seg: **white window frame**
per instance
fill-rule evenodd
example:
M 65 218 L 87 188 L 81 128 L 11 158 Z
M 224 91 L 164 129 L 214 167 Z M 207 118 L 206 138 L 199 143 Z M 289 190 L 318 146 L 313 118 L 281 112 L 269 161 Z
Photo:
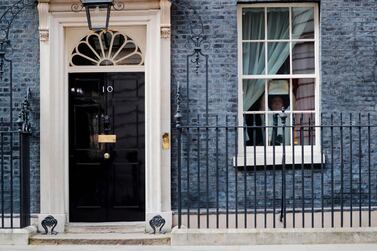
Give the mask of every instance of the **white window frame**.
M 243 117 L 244 113 L 243 108 L 243 80 L 248 79 L 288 79 L 290 82 L 290 94 L 292 90 L 292 83 L 291 79 L 296 78 L 310 78 L 315 79 L 315 106 L 314 115 L 316 125 L 321 125 L 320 106 L 320 65 L 319 36 L 319 8 L 317 3 L 266 3 L 244 4 L 239 4 L 237 8 L 238 51 L 238 116 L 239 126 L 244 125 Z M 307 41 L 314 42 L 315 68 L 314 74 L 296 74 L 268 75 L 265 69 L 265 75 L 243 75 L 243 56 L 242 19 L 242 12 L 244 8 L 266 8 L 273 8 L 276 7 L 283 7 L 287 8 L 298 7 L 314 7 L 314 39 L 298 39 L 303 42 Z M 243 129 L 239 129 L 238 134 L 238 150 L 237 157 L 234 157 L 234 166 L 246 166 L 282 165 L 282 159 L 283 147 L 281 146 L 266 146 L 248 146 L 244 147 L 244 133 Z M 316 127 L 315 132 L 315 143 L 313 146 L 307 145 L 304 146 L 304 159 L 301 154 L 302 150 L 302 145 L 295 145 L 295 153 L 293 157 L 292 145 L 285 146 L 286 156 L 286 164 L 301 164 L 301 163 L 308 164 L 312 163 L 316 164 L 325 162 L 324 155 L 321 156 L 321 142 L 320 128 Z M 290 9 L 289 31 L 290 35 L 289 39 L 283 40 L 275 40 L 281 42 L 291 42 L 296 40 L 291 38 L 292 28 L 291 11 Z M 312 113 L 314 111 L 294 111 L 299 114 Z M 267 17 L 265 12 L 265 31 L 267 34 Z M 292 44 L 290 43 L 290 57 L 292 57 Z M 266 37 L 261 41 L 266 42 L 271 40 Z M 292 74 L 292 61 L 291 59 L 290 70 Z M 265 53 L 268 53 L 266 46 Z M 288 126 L 287 130 L 292 130 Z M 269 67 L 265 64 L 266 69 Z M 275 158 L 272 157 L 275 153 Z M 263 114 L 267 114 L 265 111 Z

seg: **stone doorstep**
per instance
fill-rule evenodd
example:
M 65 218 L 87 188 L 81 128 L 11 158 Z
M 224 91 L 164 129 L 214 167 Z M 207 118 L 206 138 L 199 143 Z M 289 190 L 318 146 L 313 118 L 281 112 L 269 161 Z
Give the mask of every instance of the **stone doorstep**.
M 54 235 L 50 235 L 38 234 L 31 237 L 30 242 L 31 245 L 170 245 L 171 241 L 170 234 L 164 234 L 156 235 L 145 233 L 145 222 L 134 222 L 132 223 L 70 223 L 65 226 L 65 232 Z
M 125 224 L 123 223 L 119 224 L 113 223 L 109 224 L 105 223 L 88 223 L 90 224 L 82 223 L 70 223 L 65 226 L 65 231 L 68 233 L 115 233 L 119 234 L 124 233 L 144 233 L 145 231 L 145 225 L 144 221 L 139 223 L 135 223 Z
M 44 235 L 40 234 L 32 236 L 30 239 L 30 244 L 33 245 L 170 245 L 171 239 L 169 234 L 157 235 L 148 234 L 142 233 L 85 233 L 62 233 L 55 235 Z
M 193 246 L 200 245 L 219 245 L 223 246 L 242 245 L 268 245 L 291 244 L 336 244 L 377 243 L 377 228 L 358 228 L 310 229 L 179 229 L 175 227 L 171 234 L 171 246 L 182 246 L 189 245 Z
M 0 246 L 3 245 L 28 245 L 30 236 L 36 233 L 38 229 L 34 226 L 30 226 L 22 229 L 0 229 Z

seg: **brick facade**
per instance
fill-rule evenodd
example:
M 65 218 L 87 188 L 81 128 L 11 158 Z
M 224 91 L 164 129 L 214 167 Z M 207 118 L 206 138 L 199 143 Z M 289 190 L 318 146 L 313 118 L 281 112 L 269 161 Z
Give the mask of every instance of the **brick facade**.
M 335 121 L 339 120 L 339 112 L 369 112 L 373 114 L 372 121 L 377 109 L 376 61 L 377 21 L 376 1 L 370 0 L 353 1 L 349 0 L 323 0 L 318 2 L 320 6 L 321 111 L 326 113 L 324 120 L 329 123 L 329 113 L 336 112 Z M 189 17 L 195 22 L 195 17 L 201 16 L 209 47 L 203 50 L 209 57 L 209 113 L 218 115 L 220 123 L 224 123 L 226 115 L 231 122 L 237 115 L 238 100 L 237 95 L 238 84 L 237 71 L 237 3 L 268 2 L 282 2 L 278 1 L 195 0 L 176 0 L 172 8 L 172 121 L 176 107 L 176 86 L 179 81 L 182 86 L 182 100 L 185 105 L 186 81 L 186 56 L 193 52 L 187 44 L 187 39 L 190 34 Z M 27 87 L 31 88 L 33 130 L 31 155 L 32 179 L 32 204 L 33 212 L 38 212 L 39 208 L 39 166 L 39 55 L 38 28 L 38 15 L 35 7 L 25 9 L 14 21 L 10 34 L 13 51 L 12 58 L 14 62 L 13 75 L 14 109 L 15 119 Z M 198 75 L 192 74 L 190 89 L 190 112 L 189 123 L 196 122 L 198 114 L 200 121 L 204 121 L 205 104 L 204 68 L 200 68 Z M 0 87 L 1 123 L 6 125 L 9 121 L 9 110 L 7 106 L 9 91 L 7 85 L 9 78 L 5 77 Z M 173 208 L 177 206 L 177 170 L 176 141 L 174 141 L 172 152 L 172 188 Z M 216 187 L 215 180 L 213 138 L 210 142 L 210 188 Z M 236 172 L 241 181 L 244 172 L 238 172 L 232 169 L 229 174 L 230 201 L 234 204 L 234 182 Z M 358 155 L 354 152 L 353 164 L 352 178 L 358 181 Z M 6 0 L 0 4 L 0 14 L 9 6 L 18 0 Z M 320 188 L 320 172 L 318 168 L 314 173 L 315 188 Z M 325 164 L 325 182 L 331 177 L 331 165 Z M 225 187 L 220 185 L 220 205 L 224 206 Z M 215 190 L 211 189 L 209 196 L 212 208 L 215 204 Z M 324 144 L 330 146 L 329 131 L 324 133 Z M 304 172 L 305 181 L 311 181 L 311 171 L 307 169 Z M 201 192 L 201 199 L 204 207 L 206 197 L 204 183 Z M 248 172 L 247 177 L 250 187 L 254 177 L 252 172 Z M 302 174 L 299 170 L 296 177 L 299 190 Z M 275 187 L 280 187 L 281 175 L 277 173 Z M 287 184 L 292 183 L 292 171 L 288 172 Z M 346 169 L 344 179 L 349 180 L 351 171 Z M 196 200 L 196 189 L 190 193 L 192 201 Z M 363 199 L 368 186 L 362 183 Z M 335 167 L 334 176 L 339 178 L 340 170 Z M 267 171 L 269 185 L 272 181 L 271 171 Z M 253 188 L 247 191 L 249 197 L 254 197 Z M 315 189 L 315 198 L 319 198 L 320 189 Z M 339 192 L 340 184 L 335 182 L 334 189 Z M 260 172 L 257 178 L 259 183 L 264 177 Z M 224 164 L 220 170 L 221 174 L 227 171 Z M 331 152 L 328 148 L 324 150 L 327 158 Z M 185 122 L 187 112 L 184 105 L 183 112 Z M 373 183 L 376 182 L 376 173 L 372 173 Z M 349 159 L 350 153 L 344 152 L 345 159 Z M 244 188 L 240 185 L 238 193 L 242 194 Z M 234 133 L 230 131 L 229 138 L 234 138 Z M 193 167 L 191 175 L 197 176 Z M 223 185 L 225 179 L 223 175 L 220 179 Z M 362 169 L 362 175 L 366 175 L 366 170 Z M 339 131 L 333 133 L 339 138 Z M 349 191 L 349 186 L 345 185 L 344 189 Z M 357 183 L 354 190 L 356 195 L 357 191 Z M 225 152 L 219 152 L 223 158 Z M 234 156 L 229 154 L 229 161 Z M 191 181 L 194 188 L 196 181 Z M 336 162 L 340 158 L 337 153 Z M 291 189 L 287 194 L 293 194 Z M 344 121 L 348 121 L 348 114 Z M 377 198 L 373 198 L 374 205 Z M 213 115 L 210 120 L 214 122 Z M 309 196 L 311 191 L 306 191 Z M 376 158 L 374 153 L 372 160 Z M 186 176 L 184 171 L 182 177 Z
M 39 101 L 39 46 L 38 15 L 36 5 L 27 7 L 15 18 L 11 26 L 9 37 L 11 48 L 7 50 L 6 58 L 13 60 L 13 79 L 12 83 L 13 99 L 13 123 L 17 120 L 20 109 L 20 105 L 24 99 L 28 87 L 31 91 L 31 99 L 30 99 L 32 110 L 31 116 L 32 124 L 31 153 L 31 202 L 32 212 L 39 212 L 39 196 Z M 9 68 L 9 64 L 5 63 L 5 71 L 3 80 L 0 83 L 0 103 L 1 107 L 0 112 L 0 129 L 5 130 L 9 129 L 10 108 Z M 7 0 L 0 3 L 0 13 L 3 13 L 6 9 L 15 4 L 19 0 Z M 14 191 L 15 198 L 17 197 L 19 189 L 19 185 L 16 180 Z M 15 169 L 14 176 L 18 177 L 19 171 Z M 4 175 L 8 178 L 9 172 L 7 168 Z M 15 139 L 15 144 L 18 144 L 18 139 Z M 0 26 L 5 27 L 4 21 Z
M 324 123 L 330 123 L 330 114 L 334 113 L 334 123 L 339 123 L 339 112 L 345 112 L 344 119 L 345 123 L 349 123 L 349 112 L 357 113 L 361 112 L 365 113 L 362 118 L 363 124 L 367 122 L 366 113 L 371 113 L 372 122 L 376 114 L 376 45 L 377 37 L 376 28 L 376 6 L 374 1 L 323 0 L 318 2 L 320 10 L 320 64 L 321 84 L 320 89 L 321 101 L 320 105 Z M 312 1 L 242 1 L 230 0 L 214 1 L 196 0 L 192 1 L 180 0 L 173 6 L 172 17 L 172 102 L 173 114 L 176 108 L 175 94 L 177 81 L 182 87 L 183 124 L 187 123 L 186 114 L 187 89 L 186 82 L 186 56 L 193 51 L 184 46 L 190 33 L 188 16 L 195 20 L 201 18 L 204 25 L 204 33 L 208 36 L 209 48 L 202 51 L 209 55 L 209 114 L 218 114 L 220 123 L 224 123 L 226 115 L 234 119 L 237 115 L 237 91 L 238 87 L 237 70 L 237 4 L 259 2 L 314 2 Z M 358 154 L 358 145 L 353 146 L 353 151 L 350 155 L 349 142 L 349 130 L 344 140 L 345 147 L 343 155 L 344 163 L 343 175 L 344 203 L 349 205 L 351 171 L 353 183 L 352 190 L 354 204 L 358 202 L 359 194 L 364 205 L 368 188 L 367 181 L 366 144 L 367 140 L 364 134 L 361 138 L 363 143 L 361 149 L 362 155 Z M 331 175 L 334 177 L 335 206 L 339 205 L 340 191 L 340 150 L 339 145 L 334 146 L 334 169 L 332 169 L 330 158 L 331 151 L 330 130 L 324 130 L 323 138 L 326 163 L 324 167 L 324 207 L 331 206 Z M 190 96 L 190 113 L 189 124 L 194 124 L 198 115 L 201 121 L 204 121 L 205 107 L 205 82 L 204 73 L 201 69 L 198 76 L 192 73 L 189 90 Z M 186 192 L 187 182 L 186 155 L 183 155 L 182 177 L 184 204 L 190 203 L 192 207 L 197 207 L 197 168 L 197 160 L 195 156 L 190 157 L 190 194 Z M 216 172 L 214 131 L 210 132 L 209 151 L 209 208 L 216 206 Z M 229 206 L 235 208 L 235 175 L 237 172 L 239 183 L 239 206 L 243 207 L 244 179 L 242 170 L 236 171 L 229 162 Z M 223 142 L 220 142 L 220 184 L 219 193 L 220 207 L 225 208 L 225 186 L 224 186 L 226 167 L 224 160 L 225 151 Z M 311 184 L 311 168 L 306 167 L 304 171 L 296 170 L 295 177 L 296 196 L 296 203 L 302 202 L 301 190 L 303 174 L 305 183 Z M 202 153 L 200 177 L 202 182 L 200 195 L 201 207 L 207 207 L 206 180 L 206 153 Z M 321 171 L 316 167 L 313 173 L 314 201 L 316 207 L 321 206 Z M 177 154 L 173 147 L 172 172 L 172 186 L 173 208 L 177 207 Z M 254 206 L 254 172 L 246 172 L 248 207 Z M 292 204 L 292 184 L 293 170 L 288 170 L 287 175 L 287 186 L 288 206 Z M 281 190 L 281 172 L 277 170 L 275 179 L 276 191 L 276 204 L 280 206 Z M 267 171 L 267 194 L 271 199 L 273 179 L 271 171 Z M 309 184 L 305 190 L 305 204 L 311 205 L 311 190 Z M 263 199 L 264 186 L 257 185 L 257 198 Z M 263 184 L 264 173 L 260 171 L 256 174 L 257 184 Z M 340 131 L 336 129 L 332 132 L 337 143 L 340 139 Z M 195 152 L 196 139 L 191 139 L 191 151 Z M 376 144 L 374 130 L 372 132 L 371 148 Z M 361 176 L 359 174 L 359 156 L 363 157 L 362 161 Z M 372 185 L 376 179 L 376 170 L 372 169 Z M 187 155 L 187 143 L 184 138 L 183 151 Z M 351 133 L 354 140 L 359 136 L 355 130 Z M 353 123 L 357 123 L 358 115 L 353 114 Z M 205 137 L 200 140 L 204 151 Z M 361 193 L 357 183 L 361 177 Z M 372 151 L 371 162 L 377 159 Z M 229 153 L 229 161 L 234 157 L 234 153 Z M 372 204 L 376 204 L 376 196 L 372 197 Z M 234 144 L 230 143 L 230 149 L 235 149 Z M 234 137 L 234 133 L 229 132 L 230 138 Z M 212 115 L 211 123 L 215 123 Z M 258 203 L 259 208 L 264 206 Z

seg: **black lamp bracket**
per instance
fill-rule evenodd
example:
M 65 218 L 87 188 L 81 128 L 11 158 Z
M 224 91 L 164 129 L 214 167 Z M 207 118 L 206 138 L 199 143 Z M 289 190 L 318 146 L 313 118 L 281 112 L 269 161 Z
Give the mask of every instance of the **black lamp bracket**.
M 119 0 L 113 0 L 113 2 L 112 6 L 113 10 L 119 11 L 124 9 L 125 7 L 125 3 Z M 71 10 L 74 12 L 81 12 L 84 8 L 80 0 L 79 2 L 73 3 L 71 6 Z

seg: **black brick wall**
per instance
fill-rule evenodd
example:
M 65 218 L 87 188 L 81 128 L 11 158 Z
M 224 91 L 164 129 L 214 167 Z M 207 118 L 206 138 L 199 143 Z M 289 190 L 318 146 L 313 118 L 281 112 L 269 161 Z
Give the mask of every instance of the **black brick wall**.
M 365 125 L 367 121 L 366 113 L 371 113 L 371 122 L 375 121 L 377 108 L 376 77 L 377 6 L 375 1 L 369 0 L 352 1 L 344 0 L 323 0 L 318 2 L 320 6 L 320 18 L 321 110 L 324 114 L 323 123 L 330 124 L 330 114 L 334 113 L 334 122 L 339 124 L 339 113 L 344 112 L 344 123 L 349 123 L 349 112 L 353 113 L 353 123 L 357 123 L 359 111 L 364 113 L 362 120 Z M 190 73 L 191 78 L 189 90 L 190 94 L 190 116 L 188 122 L 185 117 L 187 113 L 186 104 L 186 56 L 193 51 L 184 47 L 190 33 L 188 17 L 202 19 L 210 47 L 203 52 L 209 54 L 209 113 L 218 115 L 222 124 L 227 114 L 231 120 L 237 115 L 237 90 L 238 86 L 237 73 L 237 22 L 236 17 L 237 1 L 233 0 L 212 1 L 198 0 L 177 0 L 172 12 L 172 109 L 174 114 L 176 107 L 175 95 L 177 82 L 181 82 L 183 107 L 183 124 L 196 123 L 197 115 L 203 122 L 205 111 L 205 81 L 203 69 L 197 75 Z M 350 153 L 349 129 L 344 131 L 344 154 L 343 185 L 345 206 L 350 204 L 350 181 L 352 176 L 353 184 L 352 189 L 353 203 L 357 203 L 360 194 L 363 206 L 366 202 L 368 189 L 368 165 L 366 128 L 361 130 L 362 154 L 358 154 L 358 131 L 354 129 L 352 133 L 353 139 L 353 152 Z M 324 167 L 324 207 L 330 206 L 332 189 L 334 186 L 334 202 L 336 207 L 340 202 L 341 177 L 340 158 L 340 130 L 336 127 L 333 131 L 334 145 L 331 149 L 331 129 L 323 130 L 323 140 L 326 163 Z M 220 143 L 220 186 L 219 190 L 220 207 L 225 208 L 225 171 L 229 168 L 229 194 L 230 207 L 235 207 L 235 174 L 238 175 L 239 183 L 238 192 L 241 199 L 244 192 L 242 171 L 236 171 L 232 166 L 231 159 L 234 155 L 234 144 L 230 143 L 229 164 L 224 164 L 225 156 L 224 137 Z M 187 193 L 186 166 L 187 144 L 184 136 L 182 180 L 183 186 L 183 203 L 196 207 L 198 202 L 197 179 L 196 144 L 195 136 L 191 139 L 190 176 L 190 192 Z M 304 174 L 305 194 L 305 203 L 310 207 L 311 199 L 311 173 L 310 167 L 295 172 L 296 184 L 292 184 L 293 170 L 287 172 L 287 187 L 288 204 L 292 205 L 293 186 L 296 190 L 296 202 L 301 204 L 302 176 Z M 216 203 L 216 166 L 214 132 L 209 131 L 209 191 L 210 207 L 214 207 Z M 205 133 L 201 141 L 202 154 L 200 163 L 201 191 L 200 196 L 201 206 L 206 208 L 206 170 Z M 177 206 L 177 143 L 175 138 L 172 150 L 172 186 L 173 208 Z M 321 173 L 319 168 L 313 172 L 314 190 L 314 202 L 316 207 L 321 205 Z M 377 128 L 373 128 L 371 138 L 371 175 L 372 185 L 375 184 L 377 171 L 375 165 L 377 157 L 374 150 Z M 254 172 L 246 172 L 248 206 L 254 206 Z M 258 206 L 263 206 L 264 187 L 263 185 L 264 173 L 260 171 L 256 173 Z M 273 183 L 272 172 L 267 171 L 267 193 L 270 199 L 267 206 L 271 207 Z M 281 172 L 277 171 L 275 179 L 277 203 L 279 206 L 281 193 Z M 267 2 L 305 2 L 303 1 L 238 1 L 238 3 Z M 361 176 L 359 174 L 359 159 L 361 155 Z M 374 206 L 377 202 L 374 194 L 371 199 Z M 376 186 L 371 187 L 373 194 L 377 193 Z M 331 152 L 335 158 L 332 166 L 331 162 Z M 244 201 L 240 199 L 239 206 L 243 206 Z M 234 138 L 234 133 L 230 132 L 229 136 Z M 361 178 L 361 192 L 358 183 Z M 334 183 L 330 181 L 334 176 Z
M 31 116 L 32 123 L 31 154 L 31 202 L 32 212 L 39 212 L 39 46 L 38 15 L 36 6 L 24 8 L 14 20 L 11 26 L 9 37 L 11 48 L 7 50 L 6 57 L 13 61 L 13 79 L 12 83 L 13 99 L 13 123 L 17 120 L 21 104 L 26 94 L 27 88 L 31 89 L 31 107 L 32 111 Z M 10 90 L 9 86 L 10 82 L 9 67 L 6 63 L 4 77 L 0 84 L 0 124 L 2 131 L 9 128 L 10 111 Z M 3 0 L 0 4 L 0 15 L 19 0 Z M 14 191 L 16 200 L 18 201 L 17 197 L 19 189 L 18 181 L 16 179 Z M 16 168 L 13 175 L 16 177 L 20 174 Z M 5 171 L 5 176 L 8 177 L 9 173 L 8 166 Z M 15 146 L 19 143 L 15 138 Z M 4 23 L 0 23 L 1 27 L 4 27 Z M 17 159 L 14 163 L 17 164 Z

